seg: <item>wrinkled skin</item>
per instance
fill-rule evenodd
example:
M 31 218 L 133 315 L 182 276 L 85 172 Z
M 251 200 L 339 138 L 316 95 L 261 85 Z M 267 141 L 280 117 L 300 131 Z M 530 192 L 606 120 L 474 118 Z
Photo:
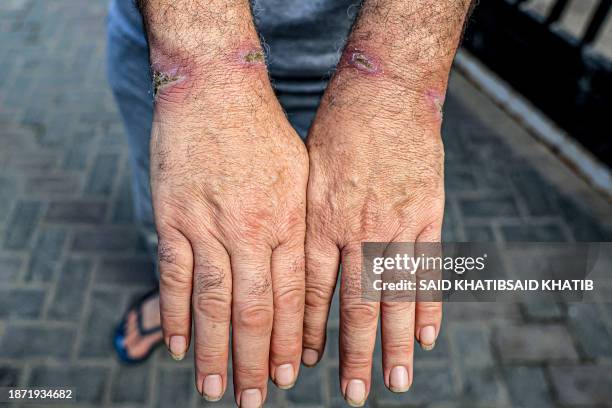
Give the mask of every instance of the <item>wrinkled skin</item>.
M 444 155 L 440 132 L 441 115 L 438 97 L 409 93 L 380 77 L 364 76 L 359 67 L 348 67 L 338 74 L 329 87 L 308 139 L 310 166 L 307 198 L 308 202 L 306 252 L 306 298 L 303 361 L 308 364 L 316 363 L 324 351 L 326 322 L 340 262 L 342 264 L 340 290 L 340 362 L 341 392 L 352 406 L 362 406 L 370 389 L 372 357 L 379 315 L 381 319 L 384 382 L 394 392 L 405 392 L 412 382 L 413 338 L 419 339 L 423 348 L 431 349 L 439 332 L 442 308 L 441 303 L 429 302 L 366 302 L 361 300 L 361 243 L 369 241 L 388 242 L 439 242 L 444 208 L 443 164 Z
M 151 146 L 151 177 L 154 209 L 159 238 L 160 296 L 162 323 L 165 341 L 175 358 L 182 359 L 189 343 L 192 311 L 194 324 L 194 343 L 197 389 L 209 400 L 218 400 L 226 388 L 230 321 L 232 326 L 235 398 L 240 406 L 259 406 L 265 400 L 267 382 L 269 375 L 282 388 L 291 386 L 297 376 L 300 362 L 304 292 L 305 195 L 308 171 L 308 160 L 305 146 L 286 120 L 263 71 L 259 72 L 248 66 L 240 75 L 240 86 L 234 89 L 231 84 L 199 92 L 194 85 L 179 84 L 160 89 L 157 99 Z M 283 375 L 279 375 L 279 366 L 283 366 Z

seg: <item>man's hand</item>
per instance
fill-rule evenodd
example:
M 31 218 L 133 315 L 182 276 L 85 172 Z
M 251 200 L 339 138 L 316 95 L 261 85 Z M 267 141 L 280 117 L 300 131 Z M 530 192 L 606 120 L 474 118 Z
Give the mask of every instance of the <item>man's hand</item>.
M 412 382 L 413 338 L 417 339 L 423 348 L 432 349 L 439 332 L 442 310 L 441 302 L 366 302 L 361 300 L 361 243 L 365 241 L 384 242 L 439 242 L 444 211 L 443 148 L 440 133 L 442 110 L 448 75 L 468 6 L 468 1 L 447 0 L 434 2 L 422 0 L 367 0 L 341 59 L 338 69 L 327 90 L 308 138 L 310 161 L 306 249 L 306 300 L 302 362 L 310 366 L 320 359 L 324 349 L 327 316 L 337 277 L 338 265 L 342 264 L 340 295 L 340 390 L 351 406 L 362 406 L 370 390 L 372 358 L 379 314 L 381 315 L 384 382 L 391 391 L 405 392 Z
M 193 314 L 197 388 L 208 401 L 221 398 L 226 388 L 230 321 L 232 326 L 232 351 L 235 397 L 240 407 L 260 407 L 266 397 L 268 376 L 280 387 L 288 388 L 295 382 L 300 364 L 304 291 L 305 197 L 308 169 L 306 148 L 286 119 L 269 83 L 263 54 L 253 27 L 247 2 L 208 2 L 151 0 L 142 5 L 148 30 L 156 91 L 156 103 L 151 145 L 151 175 L 154 211 L 159 238 L 160 302 L 165 343 L 175 358 L 181 359 L 189 347 Z M 210 32 L 201 35 L 188 33 L 193 27 Z

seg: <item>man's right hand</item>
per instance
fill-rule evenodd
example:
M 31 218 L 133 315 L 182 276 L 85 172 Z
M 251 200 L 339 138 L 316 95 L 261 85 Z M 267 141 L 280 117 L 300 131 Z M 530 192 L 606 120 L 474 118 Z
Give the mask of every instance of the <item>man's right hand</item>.
M 182 359 L 189 345 L 193 318 L 197 388 L 208 401 L 220 399 L 226 389 L 230 322 L 232 326 L 232 354 L 235 399 L 240 407 L 260 407 L 266 397 L 268 376 L 280 387 L 289 388 L 296 380 L 300 363 L 304 294 L 305 197 L 308 172 L 308 160 L 305 146 L 287 121 L 270 85 L 262 49 L 253 23 L 248 1 L 138 0 L 146 26 L 156 89 L 156 100 L 151 145 L 151 173 L 153 204 L 159 240 L 160 303 L 164 341 L 175 358 Z
M 197 388 L 207 400 L 218 400 L 226 390 L 230 321 L 233 335 L 232 350 L 235 397 L 240 407 L 260 407 L 265 399 L 267 381 L 270 376 L 280 388 L 290 388 L 295 381 L 300 364 L 304 290 L 305 195 L 308 173 L 308 160 L 305 146 L 287 121 L 269 83 L 261 49 L 256 48 L 236 53 L 236 59 L 215 75 L 216 80 L 203 84 L 193 70 L 154 73 L 158 87 L 151 144 L 151 176 L 154 212 L 159 239 L 160 301 L 164 340 L 175 359 L 183 358 L 190 342 L 193 314 Z
M 303 143 L 287 122 L 271 91 L 263 81 L 254 81 L 245 89 L 223 89 L 223 95 L 207 89 L 200 92 L 177 83 L 175 90 L 171 85 L 158 92 L 151 145 L 151 172 L 153 201 L 159 240 L 160 298 L 164 339 L 172 355 L 179 360 L 183 357 L 190 341 L 191 317 L 193 312 L 197 388 L 209 400 L 218 400 L 225 392 L 230 328 L 231 319 L 233 340 L 233 369 L 236 402 L 242 407 L 260 407 L 266 396 L 266 386 L 269 375 L 281 389 L 291 387 L 295 381 L 300 363 L 304 291 L 305 194 L 308 170 L 307 154 Z

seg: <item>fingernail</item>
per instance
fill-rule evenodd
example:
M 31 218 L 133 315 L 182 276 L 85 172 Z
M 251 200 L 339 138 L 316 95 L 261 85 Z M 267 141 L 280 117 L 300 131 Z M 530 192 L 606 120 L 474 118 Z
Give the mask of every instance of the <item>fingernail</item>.
M 405 392 L 409 389 L 408 372 L 407 367 L 399 366 L 395 366 L 391 371 L 389 379 L 389 389 L 393 392 Z
M 222 397 L 223 389 L 222 380 L 220 375 L 209 375 L 204 379 L 203 386 L 203 398 L 210 402 L 214 402 L 220 400 Z
M 303 350 L 302 357 L 302 362 L 307 366 L 314 366 L 318 361 L 318 352 L 315 350 L 307 348 Z
M 174 360 L 179 361 L 183 359 L 185 355 L 186 351 L 187 345 L 185 337 L 181 336 L 171 336 L 169 343 L 169 347 L 171 355 Z
M 290 364 L 284 364 L 277 367 L 275 371 L 275 382 L 279 388 L 284 389 L 288 389 L 292 387 L 295 383 L 295 376 L 293 366 Z
M 262 405 L 262 397 L 261 393 L 259 389 L 248 389 L 243 391 L 242 391 L 240 399 L 240 408 L 260 408 Z
M 436 336 L 436 332 L 434 326 L 426 326 L 420 330 L 419 340 L 422 350 L 423 349 L 427 351 L 432 350 L 435 346 Z
M 360 380 L 350 380 L 347 386 L 346 391 L 345 398 L 348 404 L 353 407 L 360 407 L 365 404 L 366 394 L 365 383 Z

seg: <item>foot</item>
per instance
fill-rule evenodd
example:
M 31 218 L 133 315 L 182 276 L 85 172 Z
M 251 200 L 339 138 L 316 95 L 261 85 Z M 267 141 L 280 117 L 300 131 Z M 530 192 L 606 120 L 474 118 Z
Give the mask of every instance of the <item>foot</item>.
M 163 340 L 163 335 L 161 329 L 157 331 L 143 335 L 139 329 L 137 321 L 138 317 L 136 309 L 132 309 L 128 313 L 125 323 L 125 336 L 123 344 L 127 352 L 128 357 L 132 359 L 140 359 L 144 357 L 156 346 Z M 159 294 L 151 297 L 140 305 L 142 316 L 142 321 L 143 329 L 147 330 L 160 327 L 160 319 Z

